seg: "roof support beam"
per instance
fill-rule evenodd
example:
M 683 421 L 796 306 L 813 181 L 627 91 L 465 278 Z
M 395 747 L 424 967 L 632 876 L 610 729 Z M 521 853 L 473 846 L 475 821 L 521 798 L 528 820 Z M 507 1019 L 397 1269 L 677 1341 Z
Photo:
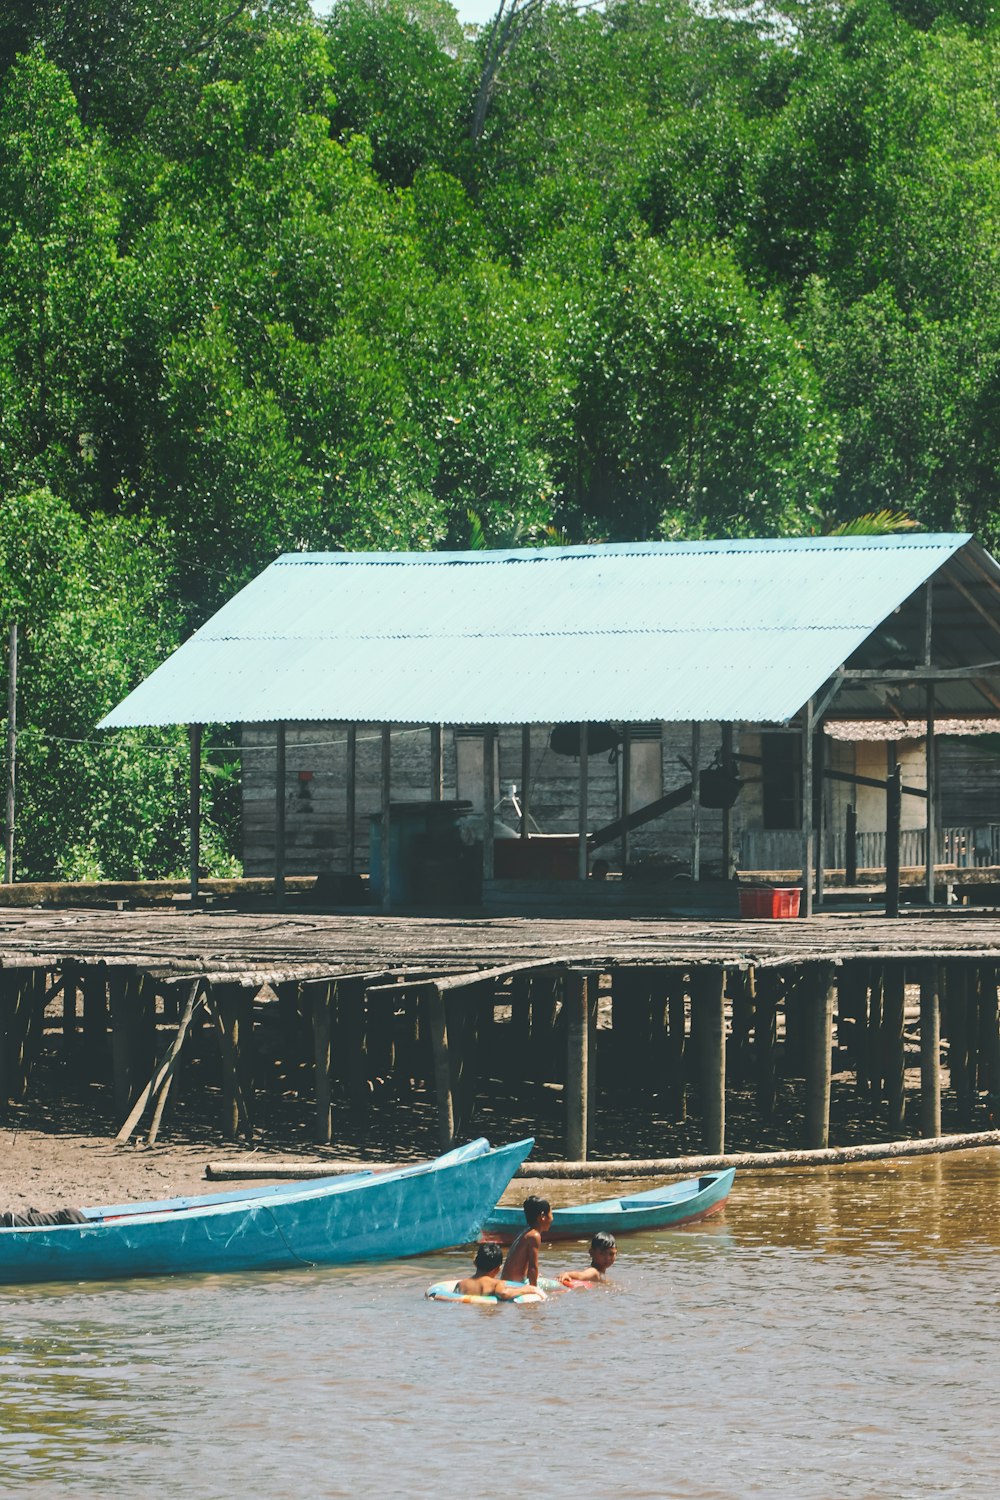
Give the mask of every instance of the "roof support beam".
M 983 605 L 970 589 L 957 578 L 948 573 L 948 580 L 950 584 L 980 616 L 996 635 L 1000 637 L 1000 620 Z
M 926 846 L 926 900 L 933 906 L 935 899 L 936 822 L 935 818 L 936 786 L 935 704 L 934 688 L 931 683 L 926 689 L 927 699 L 926 714 L 927 718 L 925 748 L 927 787 Z
M 201 746 L 202 724 L 190 724 L 189 729 L 190 761 L 189 770 L 189 871 L 190 899 L 193 906 L 199 897 L 200 837 L 201 815 Z
M 586 880 L 588 873 L 588 846 L 587 842 L 589 817 L 589 724 L 584 720 L 579 727 L 579 786 L 577 875 L 580 880 Z
M 627 722 L 623 726 L 622 758 L 621 765 L 621 804 L 620 808 L 621 834 L 620 860 L 622 876 L 624 880 L 630 856 L 630 831 L 628 820 L 631 809 L 631 725 Z
M 484 884 L 494 878 L 494 841 L 496 786 L 495 781 L 496 735 L 494 725 L 484 726 L 483 737 L 483 861 L 482 876 Z
M 392 865 L 391 856 L 391 726 L 383 723 L 381 727 L 381 774 L 380 778 L 381 804 L 380 844 L 381 852 L 382 908 L 386 914 L 392 911 L 391 886 Z
M 357 732 L 356 725 L 352 724 L 347 726 L 346 743 L 345 814 L 346 833 L 345 838 L 345 854 L 346 872 L 349 877 L 355 874 L 356 853 L 356 771 L 357 761 L 356 752 Z
M 701 833 L 700 778 L 701 742 L 701 723 L 696 721 L 692 723 L 691 752 L 691 838 L 692 842 L 691 863 L 691 881 L 700 881 Z
M 275 846 L 274 869 L 275 895 L 279 907 L 284 902 L 285 890 L 286 814 L 286 726 L 284 722 L 277 722 L 276 730 L 275 816 Z
M 906 668 L 858 669 L 843 667 L 838 670 L 844 682 L 861 681 L 904 683 L 921 681 L 932 682 L 954 680 L 975 680 L 982 677 L 1000 675 L 1000 661 L 993 661 L 957 668 L 951 668 L 915 666 Z
M 801 733 L 802 773 L 801 802 L 802 849 L 802 869 L 800 914 L 804 917 L 811 917 L 813 913 L 813 758 L 814 700 L 810 698 L 804 708 Z

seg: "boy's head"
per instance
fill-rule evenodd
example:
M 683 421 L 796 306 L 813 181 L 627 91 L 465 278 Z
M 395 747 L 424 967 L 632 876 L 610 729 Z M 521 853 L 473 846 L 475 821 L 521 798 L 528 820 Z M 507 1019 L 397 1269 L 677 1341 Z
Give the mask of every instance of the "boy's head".
M 475 1262 L 475 1271 L 478 1276 L 492 1276 L 498 1274 L 503 1258 L 503 1251 L 501 1245 L 495 1242 L 483 1242 L 477 1248 Z
M 614 1263 L 617 1253 L 616 1240 L 611 1232 L 601 1231 L 593 1236 L 591 1243 L 591 1263 L 603 1273 Z
M 536 1195 L 530 1195 L 524 1200 L 523 1210 L 528 1227 L 533 1229 L 546 1228 L 551 1224 L 552 1215 L 549 1201 Z

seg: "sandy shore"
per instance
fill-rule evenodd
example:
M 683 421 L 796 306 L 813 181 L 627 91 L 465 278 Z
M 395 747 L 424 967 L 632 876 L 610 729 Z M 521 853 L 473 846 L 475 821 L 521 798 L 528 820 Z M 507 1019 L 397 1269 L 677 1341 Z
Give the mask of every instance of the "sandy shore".
M 0 1130 L 0 1161 L 2 1165 L 2 1208 L 17 1210 L 33 1207 L 45 1210 L 67 1206 L 86 1206 L 134 1201 L 192 1193 L 211 1193 L 225 1186 L 205 1180 L 206 1162 L 239 1154 L 233 1146 L 173 1144 L 152 1147 L 119 1147 L 109 1140 L 80 1135 L 55 1135 L 35 1130 L 12 1127 Z M 284 1149 L 261 1149 L 254 1153 L 255 1164 L 270 1155 L 285 1160 L 296 1154 Z

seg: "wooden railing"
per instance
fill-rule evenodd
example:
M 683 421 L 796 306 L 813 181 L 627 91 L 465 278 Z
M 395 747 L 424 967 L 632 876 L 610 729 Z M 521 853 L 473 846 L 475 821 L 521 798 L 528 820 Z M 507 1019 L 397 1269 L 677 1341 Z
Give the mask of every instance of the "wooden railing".
M 744 830 L 739 837 L 738 867 L 741 871 L 801 868 L 803 839 L 797 830 Z M 1000 865 L 1000 824 L 938 830 L 936 862 L 967 869 L 979 865 Z M 857 833 L 857 868 L 876 869 L 885 868 L 886 836 L 883 831 Z M 900 862 L 901 866 L 922 867 L 926 860 L 926 830 L 903 830 L 900 841 Z M 831 869 L 843 869 L 846 864 L 846 839 L 843 831 L 827 830 L 824 841 L 824 866 Z

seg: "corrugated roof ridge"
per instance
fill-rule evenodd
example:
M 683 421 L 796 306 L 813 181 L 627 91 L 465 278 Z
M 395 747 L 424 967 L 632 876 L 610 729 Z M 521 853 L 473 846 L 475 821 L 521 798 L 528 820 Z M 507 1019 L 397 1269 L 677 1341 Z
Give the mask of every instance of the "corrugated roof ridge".
M 847 630 L 872 628 L 869 620 L 832 624 L 734 625 L 730 626 L 696 625 L 621 628 L 535 629 L 479 629 L 468 631 L 378 632 L 350 633 L 340 630 L 329 633 L 313 630 L 303 633 L 277 633 L 273 632 L 206 635 L 202 632 L 205 643 L 215 645 L 225 641 L 269 640 L 278 641 L 350 639 L 359 641 L 402 640 L 469 640 L 478 639 L 545 638 L 633 636 L 774 634 L 785 636 L 796 633 L 820 634 L 826 632 L 838 633 Z
M 820 551 L 915 550 L 951 546 L 955 551 L 974 538 L 972 533 L 901 533 L 882 536 L 829 536 L 786 538 L 725 538 L 700 541 L 657 541 L 618 543 L 577 544 L 569 546 L 471 551 L 327 552 L 294 552 L 282 554 L 269 566 L 324 566 L 328 565 L 399 566 L 425 566 L 486 565 L 502 562 L 591 561 L 605 557 L 713 555 L 723 553 L 764 553 L 776 551 Z

